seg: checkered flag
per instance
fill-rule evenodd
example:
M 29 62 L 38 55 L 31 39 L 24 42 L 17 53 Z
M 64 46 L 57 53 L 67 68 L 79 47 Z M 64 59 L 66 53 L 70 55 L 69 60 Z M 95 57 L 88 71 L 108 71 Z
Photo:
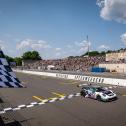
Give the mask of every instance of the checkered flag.
M 15 73 L 14 73 L 9 65 L 9 64 L 6 59 L 1 49 L 0 50 L 0 88 L 7 87 L 15 88 L 16 87 L 23 87 L 23 86 L 20 82 L 16 77 Z

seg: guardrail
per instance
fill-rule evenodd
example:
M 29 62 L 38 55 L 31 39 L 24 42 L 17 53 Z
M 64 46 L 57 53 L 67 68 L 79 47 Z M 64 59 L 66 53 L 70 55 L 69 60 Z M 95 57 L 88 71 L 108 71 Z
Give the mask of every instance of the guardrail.
M 33 71 L 19 70 L 14 70 L 15 72 L 28 73 L 26 74 L 40 75 L 53 77 L 66 79 L 70 79 L 84 81 L 93 83 L 106 84 L 114 85 L 119 86 L 126 86 L 126 79 L 117 79 L 113 78 L 101 77 L 88 76 L 80 75 L 64 74 L 59 73 L 55 73 L 41 72 Z

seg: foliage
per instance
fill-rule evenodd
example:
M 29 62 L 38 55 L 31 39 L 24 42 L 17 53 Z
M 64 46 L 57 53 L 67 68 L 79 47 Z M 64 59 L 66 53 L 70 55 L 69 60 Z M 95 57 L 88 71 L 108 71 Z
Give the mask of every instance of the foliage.
M 15 57 L 14 60 L 15 61 L 17 66 L 22 66 L 22 58 L 18 57 Z
M 13 58 L 9 56 L 5 55 L 5 57 L 9 63 L 12 62 L 14 62 L 14 58 Z
M 14 58 L 6 55 L 5 58 L 7 59 L 8 63 L 12 62 L 16 62 L 17 67 L 18 66 L 21 66 L 22 64 L 22 60 L 40 60 L 41 58 L 38 52 L 36 51 L 27 51 L 29 52 L 25 52 L 22 57 L 16 57 Z
M 21 66 L 22 64 L 22 58 L 18 57 L 15 57 L 15 58 L 5 55 L 5 57 L 10 65 L 10 62 L 15 62 L 17 66 Z
M 69 56 L 68 59 L 70 59 L 74 58 L 74 56 Z
M 91 52 L 87 52 L 81 56 L 83 57 L 84 56 L 89 56 L 87 55 L 92 56 L 102 56 L 106 54 L 106 52 L 104 51 L 100 52 L 96 51 L 92 51 Z
M 111 50 L 109 50 L 105 53 L 112 53 L 114 51 Z
M 101 55 L 105 55 L 106 53 L 107 52 L 103 51 L 99 54 Z
M 41 59 L 40 54 L 36 51 L 27 51 L 29 52 L 25 52 L 22 57 L 23 60 L 40 60 Z

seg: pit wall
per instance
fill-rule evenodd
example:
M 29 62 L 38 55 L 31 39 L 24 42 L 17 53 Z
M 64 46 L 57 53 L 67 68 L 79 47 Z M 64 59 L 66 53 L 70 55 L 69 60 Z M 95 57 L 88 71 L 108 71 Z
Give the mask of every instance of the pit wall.
M 23 73 L 35 75 L 40 75 L 52 77 L 67 79 L 70 79 L 83 81 L 102 84 L 107 84 L 119 86 L 126 86 L 126 79 L 119 79 L 111 78 L 99 77 L 89 76 L 77 75 L 65 74 L 55 73 L 41 72 L 32 71 L 20 70 L 15 70 L 13 71 Z

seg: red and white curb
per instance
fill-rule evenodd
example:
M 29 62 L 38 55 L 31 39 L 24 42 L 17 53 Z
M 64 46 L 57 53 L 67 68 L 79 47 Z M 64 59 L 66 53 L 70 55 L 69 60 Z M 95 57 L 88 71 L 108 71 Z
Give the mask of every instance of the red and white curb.
M 4 109 L 0 111 L 0 114 L 4 114 L 4 113 L 17 111 L 22 109 L 31 108 L 37 106 L 43 105 L 47 103 L 52 103 L 57 101 L 61 101 L 67 99 L 72 99 L 72 98 L 81 96 L 81 94 L 79 93 L 74 93 L 76 94 L 72 94 L 58 98 L 48 99 L 46 99 L 40 102 L 41 101 L 37 102 L 32 102 L 28 104 L 25 104 L 19 105 L 16 107 L 12 107 L 4 108 Z

